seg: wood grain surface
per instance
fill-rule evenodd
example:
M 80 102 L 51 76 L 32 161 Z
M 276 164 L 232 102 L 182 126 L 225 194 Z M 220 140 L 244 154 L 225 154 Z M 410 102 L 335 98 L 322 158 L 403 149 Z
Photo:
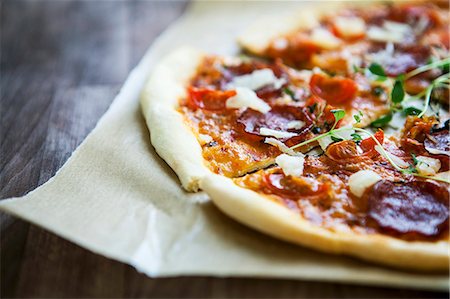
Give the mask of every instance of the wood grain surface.
M 91 130 L 108 107 L 129 73 L 155 38 L 185 10 L 185 1 L 80 1 L 12 0 L 1 2 L 1 133 L 1 157 L 0 161 L 1 183 L 0 198 L 23 195 L 47 181 L 64 163 Z M 335 298 L 423 298 L 448 297 L 448 293 L 442 293 L 304 281 L 239 278 L 185 277 L 161 279 L 150 279 L 129 266 L 92 253 L 40 228 L 8 215 L 1 214 L 1 297 L 104 297 L 126 297 L 255 298 L 302 298 L 306 297 Z

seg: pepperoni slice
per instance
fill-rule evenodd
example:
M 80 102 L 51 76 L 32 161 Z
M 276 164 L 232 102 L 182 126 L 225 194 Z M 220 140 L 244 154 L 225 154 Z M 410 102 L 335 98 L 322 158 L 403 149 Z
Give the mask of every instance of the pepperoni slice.
M 437 236 L 448 227 L 449 212 L 448 207 L 448 201 L 449 193 L 446 188 L 433 182 L 427 181 L 415 181 L 404 183 L 395 183 L 391 181 L 383 180 L 375 184 L 364 193 L 364 197 L 368 204 L 368 218 L 374 221 L 379 228 L 390 234 L 417 236 L 433 237 Z
M 401 45 L 396 48 L 396 53 L 386 60 L 382 65 L 386 74 L 390 76 L 397 76 L 403 74 L 416 68 L 422 65 L 425 65 L 430 56 L 430 47 L 427 47 L 419 45 L 411 45 L 403 46 Z
M 236 95 L 236 92 L 232 90 L 228 91 L 224 91 L 216 90 L 208 88 L 204 88 L 188 87 L 188 97 L 187 106 L 193 109 L 201 109 L 213 111 L 217 111 L 226 109 L 226 100 L 232 96 Z
M 311 77 L 310 84 L 311 92 L 315 95 L 327 101 L 329 104 L 334 105 L 344 104 L 350 101 L 355 97 L 357 90 L 357 86 L 355 82 L 351 79 L 339 76 L 331 77 L 324 74 L 315 74 Z
M 379 153 L 375 150 L 375 146 L 377 145 L 375 141 L 372 137 L 369 137 L 361 141 L 360 146 L 364 153 L 364 155 L 372 158 L 379 155 Z M 384 133 L 382 130 L 378 130 L 374 135 L 375 138 L 382 144 L 383 144 L 384 137 Z
M 328 146 L 326 150 L 326 154 L 328 157 L 336 162 L 341 163 L 346 163 L 350 160 L 356 159 L 359 155 L 359 154 L 357 150 L 356 143 L 350 140 L 346 140 L 334 143 L 333 143 Z
M 298 138 L 299 136 L 303 136 L 309 132 L 312 127 L 312 122 L 305 110 L 302 108 L 290 106 L 274 106 L 271 111 L 264 114 L 251 109 L 247 109 L 238 117 L 237 121 L 243 129 L 244 132 L 259 138 L 265 137 L 260 134 L 260 128 L 266 128 L 279 131 L 295 133 L 298 135 L 291 138 Z M 289 128 L 289 123 L 293 121 L 301 121 L 305 123 L 303 127 L 299 129 Z M 288 139 L 281 139 L 279 139 L 285 141 Z

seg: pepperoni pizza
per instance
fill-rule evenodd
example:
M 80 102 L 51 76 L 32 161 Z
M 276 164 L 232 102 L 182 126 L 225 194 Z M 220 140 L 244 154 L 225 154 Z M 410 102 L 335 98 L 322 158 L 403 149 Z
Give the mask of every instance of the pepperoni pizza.
M 310 12 L 303 22 L 290 24 L 289 30 L 266 30 L 263 34 L 250 28 L 239 41 L 247 50 L 261 57 L 228 57 L 209 55 L 190 48 L 183 48 L 166 57 L 156 68 L 143 93 L 142 109 L 151 132 L 151 140 L 158 153 L 177 173 L 184 188 L 190 191 L 204 190 L 222 211 L 239 221 L 275 237 L 326 252 L 351 255 L 370 261 L 398 267 L 422 270 L 447 270 L 449 259 L 449 164 L 450 148 L 448 103 L 449 75 L 448 9 L 428 4 L 399 4 L 395 5 L 375 5 L 371 8 L 345 7 L 331 13 L 324 10 Z

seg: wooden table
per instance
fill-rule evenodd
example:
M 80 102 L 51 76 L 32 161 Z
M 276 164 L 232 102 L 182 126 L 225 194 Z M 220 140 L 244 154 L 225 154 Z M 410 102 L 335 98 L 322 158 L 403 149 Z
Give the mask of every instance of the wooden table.
M 158 34 L 183 12 L 186 6 L 185 1 L 54 1 L 16 0 L 2 2 L 1 13 L 1 182 L 0 198 L 21 196 L 47 181 L 64 163 L 73 151 L 93 128 L 97 121 L 106 110 L 129 73 Z M 446 293 L 355 286 L 330 283 L 243 278 L 188 277 L 161 279 L 151 279 L 137 272 L 132 267 L 97 255 L 40 228 L 13 217 L 1 214 L 1 297 L 205 297 L 209 298 L 226 297 L 384 297 L 408 298 L 415 297 L 449 297 Z

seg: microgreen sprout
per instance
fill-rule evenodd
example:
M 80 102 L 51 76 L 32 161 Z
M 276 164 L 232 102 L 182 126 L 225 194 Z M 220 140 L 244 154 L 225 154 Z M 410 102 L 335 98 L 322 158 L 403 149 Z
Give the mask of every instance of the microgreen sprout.
M 448 180 L 434 176 L 428 176 L 419 174 L 413 164 L 407 169 L 402 168 L 397 164 L 395 162 L 383 147 L 376 137 L 369 131 L 361 128 L 353 127 L 349 127 L 335 128 L 339 120 L 345 116 L 345 111 L 339 109 L 330 111 L 335 115 L 335 121 L 333 125 L 331 130 L 327 132 L 300 143 L 289 148 L 290 150 L 294 150 L 300 147 L 304 146 L 313 142 L 329 136 L 333 141 L 337 142 L 343 140 L 334 136 L 334 134 L 348 130 L 354 130 L 355 132 L 359 132 L 369 136 L 377 145 L 381 155 L 398 171 L 403 174 L 411 175 L 428 179 L 450 183 Z M 351 136 L 355 142 L 362 140 L 362 138 L 360 134 L 353 133 Z M 413 162 L 415 157 L 413 155 Z
M 449 64 L 450 64 L 450 58 L 445 58 L 445 59 L 434 61 L 430 63 L 417 68 L 405 74 L 404 79 L 406 80 L 415 76 L 419 74 L 436 68 L 440 68 L 444 67 Z
M 391 101 L 396 104 L 402 102 L 405 96 L 405 92 L 403 86 L 403 81 L 400 79 L 399 79 L 395 81 L 391 94 Z
M 354 120 L 355 118 L 356 123 L 360 123 L 361 121 L 362 116 L 363 118 L 363 113 L 359 110 L 357 114 L 353 115 Z
M 295 95 L 294 91 L 293 91 L 288 87 L 284 87 L 286 88 L 283 88 L 284 93 L 291 97 L 292 100 L 297 100 L 295 99 Z
M 420 99 L 424 97 L 425 106 L 418 113 L 417 108 L 404 110 L 404 114 L 409 115 L 417 115 L 420 119 L 426 112 L 430 104 L 432 93 L 435 88 L 450 88 L 450 76 L 448 72 L 448 68 L 450 64 L 450 58 L 445 58 L 445 59 L 433 61 L 427 64 L 417 68 L 405 74 L 400 75 L 395 78 L 390 78 L 395 81 L 390 95 L 391 103 L 390 112 L 371 123 L 371 125 L 375 127 L 381 127 L 387 125 L 392 119 L 392 115 L 394 111 L 397 111 L 403 109 L 400 105 L 404 100 L 406 94 L 404 88 L 404 82 L 409 79 L 417 75 L 430 70 L 438 68 L 442 70 L 445 74 L 433 80 L 429 86 L 424 90 L 410 99 Z M 376 81 L 383 81 L 389 77 L 386 73 L 381 65 L 377 63 L 372 63 L 367 70 L 374 75 L 377 76 Z
M 336 142 L 343 141 L 343 139 L 335 136 L 333 135 L 330 136 L 333 142 Z
M 382 66 L 380 64 L 376 63 L 372 63 L 368 68 L 371 73 L 378 76 L 383 77 L 387 77 Z
M 345 117 L 345 111 L 341 109 L 333 109 L 335 110 L 330 110 L 331 113 L 333 113 L 335 120 L 335 121 L 331 129 L 332 130 L 334 129 L 339 121 Z
M 361 135 L 356 133 L 352 133 L 351 136 L 352 136 L 352 140 L 356 142 L 358 142 L 362 141 L 362 139 Z
M 392 111 L 389 111 L 388 113 L 382 116 L 371 123 L 371 126 L 378 128 L 383 127 L 387 124 L 392 120 L 393 115 Z

